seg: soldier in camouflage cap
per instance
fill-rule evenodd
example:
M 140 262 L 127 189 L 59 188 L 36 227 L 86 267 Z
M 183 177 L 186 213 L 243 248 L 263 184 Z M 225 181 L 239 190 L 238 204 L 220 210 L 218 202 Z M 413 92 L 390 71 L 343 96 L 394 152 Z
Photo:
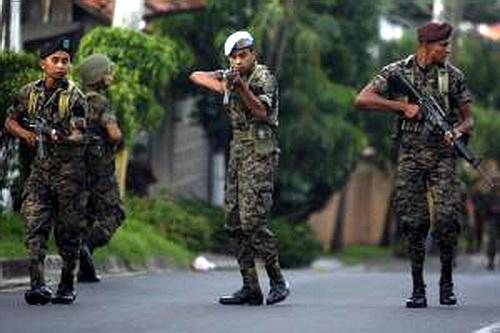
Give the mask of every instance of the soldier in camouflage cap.
M 30 277 L 31 287 L 25 294 L 25 301 L 30 304 L 45 304 L 49 302 L 69 304 L 75 301 L 74 277 L 80 245 L 81 237 L 83 175 L 81 165 L 83 161 L 82 135 L 85 131 L 85 119 L 87 115 L 87 103 L 82 93 L 66 76 L 71 66 L 71 43 L 67 38 L 45 46 L 40 52 L 40 64 L 45 74 L 43 79 L 28 84 L 19 91 L 13 105 L 13 111 L 7 118 L 5 126 L 8 131 L 34 148 L 43 139 L 46 143 L 44 149 L 38 150 L 31 166 L 31 172 L 24 186 L 21 211 L 26 221 L 27 233 L 27 243 L 30 260 Z M 44 276 L 44 261 L 47 249 L 47 242 L 53 230 L 55 241 L 63 261 L 60 282 L 55 297 L 45 283 Z M 36 121 L 47 123 L 44 130 L 36 133 L 28 125 Z
M 113 69 L 114 65 L 105 54 L 93 54 L 82 61 L 79 72 L 89 107 L 87 122 L 88 138 L 85 153 L 86 187 L 86 220 L 87 224 L 84 232 L 82 246 L 80 252 L 80 269 L 78 275 L 78 282 L 96 282 L 100 280 L 96 273 L 92 258 L 93 249 L 107 244 L 122 222 L 125 216 L 120 199 L 118 186 L 115 176 L 115 153 L 116 147 L 122 140 L 122 135 L 109 99 L 106 95 L 109 87 L 113 81 Z
M 452 268 L 456 250 L 459 227 L 457 214 L 460 200 L 459 181 L 456 170 L 456 154 L 450 143 L 450 138 L 469 133 L 473 126 L 471 107 L 471 95 L 465 84 L 464 75 L 447 60 L 451 50 L 451 39 L 452 27 L 447 23 L 439 23 L 431 22 L 418 29 L 419 46 L 415 54 L 384 67 L 372 81 L 361 90 L 354 103 L 359 108 L 390 111 L 400 116 L 398 128 L 400 136 L 395 198 L 394 207 L 404 235 L 408 240 L 413 286 L 413 293 L 406 302 L 406 306 L 412 308 L 427 307 L 423 269 L 425 253 L 425 242 L 430 226 L 430 214 L 432 213 L 435 222 L 433 235 L 440 249 L 441 267 L 440 290 L 440 303 L 444 305 L 453 305 L 458 303 L 453 291 Z M 445 112 L 448 121 L 455 124 L 453 132 L 445 134 L 444 138 L 438 134 L 431 133 L 427 136 L 422 135 L 423 127 L 420 108 L 390 84 L 392 75 L 397 72 L 401 73 L 420 90 L 425 93 L 434 96 Z M 429 213 L 428 193 L 432 199 L 433 211 Z
M 243 287 L 232 295 L 219 298 L 220 304 L 245 304 L 260 305 L 264 301 L 259 284 L 255 263 L 256 256 L 262 258 L 270 281 L 270 292 L 266 300 L 267 305 L 283 301 L 289 294 L 288 284 L 283 277 L 279 263 L 277 238 L 268 228 L 268 219 L 273 203 L 274 182 L 277 176 L 278 152 L 276 137 L 278 126 L 278 86 L 275 78 L 268 68 L 257 63 L 253 37 L 247 31 L 238 31 L 227 38 L 224 49 L 225 55 L 229 57 L 231 69 L 208 72 L 193 72 L 190 77 L 193 82 L 223 95 L 223 105 L 232 125 L 233 135 L 230 147 L 229 161 L 227 171 L 225 194 L 226 225 L 237 245 L 237 258 L 243 280 Z

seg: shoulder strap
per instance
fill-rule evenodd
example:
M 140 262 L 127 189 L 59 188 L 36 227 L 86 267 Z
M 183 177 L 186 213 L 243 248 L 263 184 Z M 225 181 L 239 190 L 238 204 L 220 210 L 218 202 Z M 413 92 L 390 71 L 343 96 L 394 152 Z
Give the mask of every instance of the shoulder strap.
M 442 67 L 444 68 L 439 68 L 438 73 L 438 87 L 439 93 L 442 97 L 445 103 L 446 108 L 448 111 L 450 106 L 449 99 L 449 73 L 447 67 Z
M 67 89 L 61 91 L 59 95 L 58 106 L 59 114 L 62 120 L 68 117 L 69 113 L 70 100 L 71 94 L 75 87 L 76 87 L 74 83 L 72 81 L 68 81 L 68 85 Z
M 31 116 L 38 112 L 38 104 L 41 96 L 43 92 L 38 89 L 33 88 L 32 86 L 29 93 L 28 102 L 28 114 Z

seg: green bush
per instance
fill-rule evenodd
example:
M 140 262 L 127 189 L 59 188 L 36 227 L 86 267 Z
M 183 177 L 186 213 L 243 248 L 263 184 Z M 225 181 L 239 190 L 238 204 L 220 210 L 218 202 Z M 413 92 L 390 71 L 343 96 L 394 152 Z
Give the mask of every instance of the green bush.
M 24 53 L 0 52 L 0 68 L 2 69 L 0 72 L 0 90 L 2 93 L 0 96 L 0 120 L 2 125 L 4 122 L 7 110 L 12 104 L 14 96 L 21 87 L 30 82 L 42 77 L 42 73 L 39 66 L 37 57 L 32 54 Z
M 212 233 L 212 229 L 209 220 L 200 214 L 191 214 L 180 205 L 165 196 L 159 198 L 146 200 L 137 198 L 130 198 L 127 202 L 128 213 L 130 218 L 134 218 L 145 223 L 148 223 L 156 227 L 159 232 L 166 238 L 171 240 L 185 247 L 189 250 L 195 252 L 206 251 L 210 249 Z
M 24 222 L 21 216 L 17 214 L 7 213 L 5 214 L 0 214 L 0 257 L 22 257 L 27 255 L 27 251 L 25 245 L 25 235 Z
M 168 91 L 167 87 L 171 80 L 183 69 L 193 62 L 193 58 L 189 51 L 183 48 L 171 39 L 167 37 L 154 37 L 131 29 L 100 27 L 94 29 L 83 37 L 81 41 L 77 60 L 77 64 L 84 58 L 94 53 L 105 53 L 116 65 L 116 82 L 111 88 L 111 97 L 119 119 L 123 127 L 128 142 L 132 143 L 139 128 L 154 129 L 158 126 L 163 116 L 167 110 L 164 107 L 165 103 L 160 102 L 162 96 Z
M 307 224 L 302 222 L 292 224 L 282 219 L 275 219 L 271 221 L 270 226 L 271 230 L 276 234 L 279 243 L 280 257 L 280 262 L 283 267 L 288 268 L 294 268 L 308 266 L 321 254 L 321 247 L 317 239 L 315 238 Z
M 118 257 L 131 265 L 144 264 L 149 257 L 165 257 L 173 263 L 178 265 L 187 266 L 195 253 L 204 252 L 222 253 L 226 254 L 230 253 L 231 242 L 228 234 L 224 227 L 224 215 L 222 210 L 205 202 L 192 200 L 187 200 L 176 202 L 164 195 L 156 199 L 126 198 L 127 219 L 108 245 L 96 251 L 96 259 L 101 262 L 111 255 Z M 271 220 L 270 228 L 277 236 L 280 248 L 280 259 L 284 268 L 308 266 L 320 253 L 320 246 L 305 223 L 296 223 L 292 224 L 282 219 Z M 21 217 L 16 214 L 0 215 L 0 257 L 18 257 L 27 255 L 24 242 L 25 235 L 24 224 Z M 49 252 L 56 253 L 52 240 L 49 245 Z
M 39 66 L 37 57 L 31 54 L 25 53 L 0 52 L 0 91 L 2 92 L 0 95 L 0 128 L 2 128 L 6 118 L 8 109 L 12 104 L 15 96 L 21 87 L 30 82 L 43 77 Z M 18 169 L 20 166 L 16 158 L 18 154 L 17 146 L 10 136 L 1 137 L 0 144 L 0 150 L 7 149 L 9 157 L 2 156 L 3 161 L 0 165 L 0 189 L 11 186 L 16 183 L 17 179 L 14 179 L 8 176 L 15 174 L 14 170 Z M 0 212 L 2 211 L 2 207 L 0 207 Z
M 124 223 L 114 236 L 110 243 L 106 247 L 100 248 L 96 251 L 96 260 L 102 262 L 110 255 L 116 256 L 129 264 L 144 264 L 147 259 L 153 257 L 164 257 L 171 261 L 171 263 L 182 266 L 188 266 L 192 257 L 191 253 L 183 246 L 163 237 L 158 232 L 155 227 L 133 217 L 129 217 Z

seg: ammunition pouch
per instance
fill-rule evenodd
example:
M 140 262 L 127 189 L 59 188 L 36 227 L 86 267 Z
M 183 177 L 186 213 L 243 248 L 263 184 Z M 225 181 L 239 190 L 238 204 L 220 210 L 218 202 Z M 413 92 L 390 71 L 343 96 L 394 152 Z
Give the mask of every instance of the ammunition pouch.
M 244 142 L 252 143 L 255 153 L 259 155 L 268 155 L 274 153 L 278 151 L 274 132 L 268 125 L 252 124 L 248 130 L 233 130 L 233 140 L 237 141 Z

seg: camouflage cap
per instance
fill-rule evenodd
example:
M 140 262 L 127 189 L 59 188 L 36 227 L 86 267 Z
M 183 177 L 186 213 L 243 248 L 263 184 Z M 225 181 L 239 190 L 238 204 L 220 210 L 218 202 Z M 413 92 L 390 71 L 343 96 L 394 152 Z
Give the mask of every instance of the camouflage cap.
M 84 59 L 81 64 L 79 68 L 79 75 L 84 85 L 94 84 L 101 80 L 103 75 L 113 68 L 114 64 L 109 58 L 109 57 L 103 54 L 93 54 Z
M 68 38 L 61 38 L 54 42 L 50 42 L 45 44 L 41 47 L 39 51 L 39 55 L 40 59 L 44 59 L 49 56 L 58 51 L 63 51 L 69 54 L 70 58 L 72 58 L 73 54 L 72 45 L 72 41 Z
M 453 29 L 452 25 L 447 22 L 441 22 L 443 23 L 435 22 L 430 22 L 417 29 L 418 36 L 419 42 L 425 42 L 429 43 L 447 39 L 452 35 Z

